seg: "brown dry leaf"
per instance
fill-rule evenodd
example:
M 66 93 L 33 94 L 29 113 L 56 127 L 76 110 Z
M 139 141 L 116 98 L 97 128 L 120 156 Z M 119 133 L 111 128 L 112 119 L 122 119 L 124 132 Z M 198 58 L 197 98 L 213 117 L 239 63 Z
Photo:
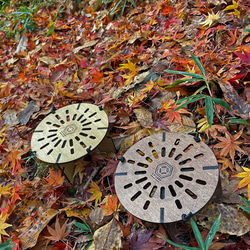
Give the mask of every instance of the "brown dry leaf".
M 238 184 L 239 182 L 240 181 L 236 178 L 233 178 L 230 180 L 229 181 L 230 175 L 227 170 L 226 172 L 225 170 L 220 173 L 221 186 L 222 194 L 220 201 L 221 202 L 228 204 L 240 204 L 242 201 L 240 197 L 240 194 L 247 194 L 247 187 L 240 189 L 234 192 L 234 190 Z
M 250 104 L 247 103 L 244 99 L 240 97 L 236 91 L 231 85 L 227 84 L 220 80 L 218 80 L 220 87 L 224 94 L 224 97 L 226 101 L 229 105 L 231 109 L 231 110 L 235 115 L 239 116 L 243 119 L 246 120 L 250 118 Z
M 42 231 L 46 226 L 52 218 L 58 214 L 58 211 L 53 209 L 48 209 L 39 217 L 35 224 L 30 226 L 28 230 L 26 232 L 19 236 L 21 245 L 23 250 L 33 247 L 36 243 L 39 236 Z
M 122 248 L 122 243 L 121 239 L 123 236 L 122 230 L 119 225 L 115 219 L 112 219 L 108 224 L 96 230 L 93 236 L 93 242 L 89 250 L 100 250 L 100 249 L 104 250 L 117 249 L 117 250 Z
M 25 108 L 25 109 L 20 112 L 19 113 L 17 117 L 18 121 L 23 125 L 26 125 L 28 122 L 30 118 L 30 117 L 34 112 L 39 111 L 40 108 L 38 106 L 36 101 L 35 100 L 31 100 Z
M 143 126 L 152 126 L 153 121 L 152 117 L 152 113 L 147 109 L 143 107 L 138 108 L 133 110 L 136 116 L 139 123 Z
M 168 102 L 170 99 L 174 99 L 176 97 L 176 93 L 175 92 L 161 91 L 163 92 L 159 92 L 156 96 L 156 97 L 153 98 L 151 102 L 151 105 L 150 105 L 152 109 L 161 109 L 162 105 L 162 103 Z
M 155 133 L 163 131 L 160 129 L 151 129 L 143 128 L 137 132 L 125 138 L 121 143 L 120 150 L 119 152 L 125 152 L 136 142 L 142 139 Z
M 59 211 L 63 211 L 66 212 L 67 217 L 76 217 L 82 220 L 82 221 L 86 221 L 86 219 L 87 219 L 89 215 L 91 210 L 87 208 L 83 208 L 85 207 L 79 209 L 79 205 L 77 204 L 73 205 L 72 205 L 68 207 L 62 209 Z
M 82 45 L 73 49 L 73 51 L 72 49 L 73 53 L 77 53 L 81 50 L 85 48 L 91 47 L 97 44 L 99 42 L 96 40 L 92 40 L 94 41 L 87 41 Z
M 3 116 L 4 120 L 4 124 L 8 124 L 11 127 L 16 125 L 17 123 L 18 125 L 17 115 L 17 111 L 13 109 L 8 109 L 4 114 Z
M 241 211 L 234 207 L 229 205 L 222 204 L 219 204 L 215 203 L 217 204 L 212 204 L 208 205 L 198 213 L 194 216 L 194 220 L 200 225 L 210 230 L 214 222 L 221 213 L 221 217 L 220 224 L 218 231 L 222 233 L 225 233 L 231 235 L 235 235 L 240 236 L 250 231 L 250 225 L 249 220 Z
M 183 132 L 181 133 L 188 132 L 195 132 L 196 130 L 196 126 L 193 120 L 193 118 L 192 116 L 190 117 L 182 115 L 181 117 L 183 125 L 183 126 L 180 124 L 175 120 L 174 121 L 172 124 L 168 121 L 164 124 L 167 125 L 171 133 L 172 132 Z
M 101 207 L 97 207 L 93 209 L 92 209 L 89 215 L 90 220 L 94 222 L 97 225 L 103 225 L 103 217 L 104 211 Z
M 61 240 L 66 241 L 66 238 L 70 232 L 66 232 L 67 222 L 66 220 L 65 222 L 62 226 L 61 228 L 59 221 L 58 216 L 57 216 L 55 224 L 55 229 L 54 229 L 51 227 L 47 225 L 48 232 L 49 232 L 51 236 L 45 237 L 53 241 L 59 241 Z

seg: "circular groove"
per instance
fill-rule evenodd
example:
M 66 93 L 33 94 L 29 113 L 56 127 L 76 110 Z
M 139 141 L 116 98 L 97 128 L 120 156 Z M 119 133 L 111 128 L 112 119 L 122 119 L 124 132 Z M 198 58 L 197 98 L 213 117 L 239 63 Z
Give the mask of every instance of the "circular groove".
M 195 142 L 192 136 L 180 133 L 175 133 L 163 132 L 145 138 L 133 145 L 124 155 L 125 161 L 118 164 L 115 177 L 115 187 L 119 200 L 128 211 L 135 216 L 143 220 L 158 223 L 168 223 L 181 220 L 183 214 L 196 213 L 205 206 L 212 196 L 217 186 L 219 173 L 217 161 L 213 153 L 207 145 L 202 142 Z
M 105 137 L 108 127 L 108 118 L 104 110 L 100 110 L 98 106 L 92 104 L 82 103 L 69 105 L 59 109 L 53 114 L 51 114 L 42 120 L 35 130 L 32 136 L 31 143 L 31 150 L 36 152 L 36 156 L 42 161 L 50 163 L 66 163 L 80 158 L 89 153 L 89 149 L 94 150 Z

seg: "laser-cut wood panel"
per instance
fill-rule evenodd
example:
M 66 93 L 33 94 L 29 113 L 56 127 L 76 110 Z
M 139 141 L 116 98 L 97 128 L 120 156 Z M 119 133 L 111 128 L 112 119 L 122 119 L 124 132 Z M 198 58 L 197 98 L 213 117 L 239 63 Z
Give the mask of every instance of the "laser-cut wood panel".
M 218 183 L 219 173 L 217 161 L 213 153 L 205 143 L 201 142 L 196 142 L 192 136 L 180 133 L 175 133 L 163 132 L 145 138 L 133 145 L 124 155 L 124 161 L 119 163 L 115 175 L 115 188 L 119 199 L 123 206 L 133 215 L 143 220 L 158 223 L 168 223 L 180 220 L 191 212 L 193 214 L 197 212 L 205 206 L 214 193 Z
M 36 156 L 42 161 L 50 163 L 65 163 L 73 161 L 82 157 L 97 147 L 106 135 L 108 128 L 108 118 L 104 110 L 95 105 L 86 103 L 79 103 L 66 106 L 55 111 L 55 113 L 49 115 L 39 123 L 32 136 L 31 143 L 32 151 L 36 151 Z

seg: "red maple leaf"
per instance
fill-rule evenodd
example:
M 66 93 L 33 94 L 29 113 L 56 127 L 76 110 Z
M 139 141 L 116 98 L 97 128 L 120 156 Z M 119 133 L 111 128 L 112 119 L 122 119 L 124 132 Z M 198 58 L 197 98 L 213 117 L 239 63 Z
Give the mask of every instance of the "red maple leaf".
M 174 111 L 177 107 L 178 109 L 178 104 L 177 106 L 174 100 L 170 100 L 170 101 L 163 104 L 161 110 L 167 112 L 164 117 L 167 118 L 169 118 L 170 123 L 174 123 L 173 122 L 175 118 L 183 127 L 181 115 L 179 114 L 189 114 L 191 113 L 184 109 L 179 109 L 175 111 Z

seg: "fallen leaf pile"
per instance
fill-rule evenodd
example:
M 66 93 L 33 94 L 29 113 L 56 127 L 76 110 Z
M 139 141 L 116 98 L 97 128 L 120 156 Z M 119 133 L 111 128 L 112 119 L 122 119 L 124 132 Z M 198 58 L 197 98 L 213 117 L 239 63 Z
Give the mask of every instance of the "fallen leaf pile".
M 9 0 L 0 2 L 0 218 L 0 243 L 15 244 L 14 249 L 112 249 L 175 249 L 157 236 L 170 237 L 179 243 L 194 245 L 194 235 L 190 233 L 190 225 L 183 222 L 171 225 L 165 232 L 162 226 L 146 222 L 132 216 L 120 204 L 114 188 L 114 175 L 119 158 L 135 143 L 146 136 L 163 131 L 180 132 L 194 134 L 200 130 L 200 137 L 214 152 L 218 160 L 223 188 L 205 208 L 193 218 L 206 233 L 221 212 L 221 225 L 211 246 L 230 246 L 230 249 L 246 249 L 250 245 L 249 230 L 249 215 L 237 206 L 243 204 L 232 191 L 250 200 L 250 72 L 250 2 L 242 0 L 202 0 L 186 1 L 182 0 L 112 1 L 78 1 L 74 0 L 26 1 Z M 98 149 L 71 165 L 62 167 L 40 161 L 30 147 L 32 134 L 37 125 L 51 112 L 67 105 L 86 102 L 101 106 L 109 117 L 109 132 L 118 151 L 103 152 Z M 197 95 L 207 96 L 181 106 L 179 100 Z M 210 100 L 213 116 L 206 116 L 205 100 Z M 196 82 L 188 76 L 199 76 L 202 64 L 207 81 L 200 77 Z M 220 105 L 220 99 L 226 102 L 230 110 Z M 170 73 L 165 70 L 188 73 L 184 75 Z M 81 231 L 76 225 L 83 225 L 86 231 Z M 71 178 L 67 178 L 66 169 L 71 173 Z M 199 59 L 199 65 L 191 55 Z

